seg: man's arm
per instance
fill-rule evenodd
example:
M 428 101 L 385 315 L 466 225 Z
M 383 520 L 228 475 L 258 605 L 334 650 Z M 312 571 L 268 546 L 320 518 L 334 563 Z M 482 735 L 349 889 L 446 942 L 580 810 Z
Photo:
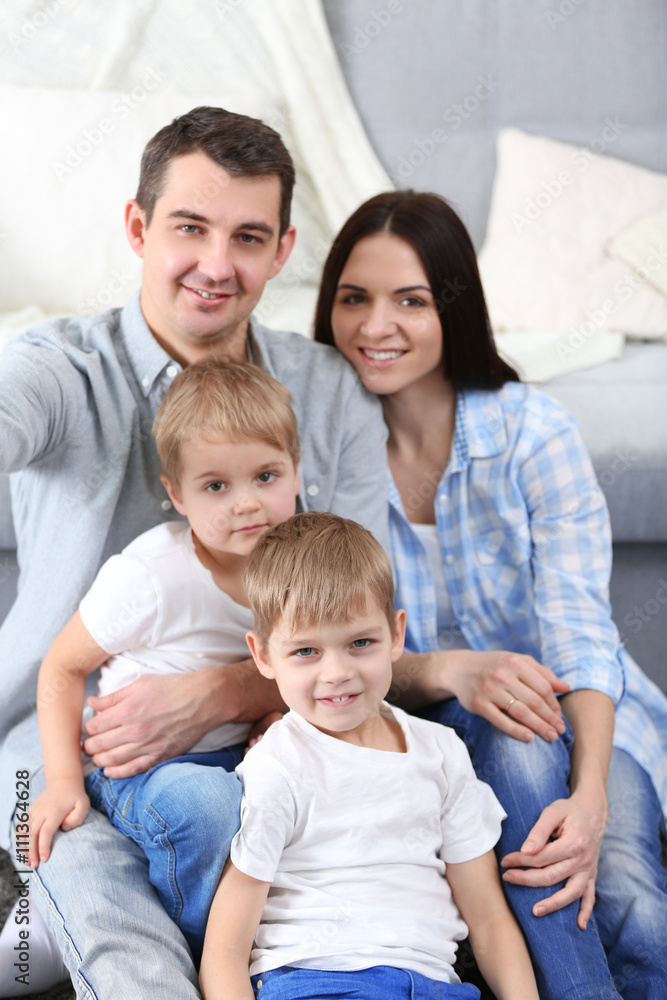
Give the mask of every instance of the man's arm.
M 501 886 L 494 852 L 490 850 L 480 857 L 466 862 L 446 865 L 446 877 L 450 885 L 454 899 L 469 929 L 469 938 L 479 969 L 498 1000 L 540 1000 L 528 951 L 521 933 L 507 904 Z
M 570 794 L 569 799 L 557 800 L 544 810 L 520 850 L 504 857 L 500 863 L 508 869 L 503 876 L 503 880 L 521 885 L 548 886 L 566 879 L 566 885 L 559 891 L 538 902 L 532 910 L 536 916 L 548 914 L 581 897 L 577 923 L 580 929 L 585 930 L 594 906 L 598 858 L 608 816 L 606 789 L 607 775 L 611 753 L 614 723 L 614 704 L 607 695 L 592 690 L 577 690 L 563 698 L 563 708 L 574 734 L 574 744 L 571 755 Z
M 273 711 L 287 711 L 274 682 L 262 678 L 252 659 L 199 670 L 183 675 L 145 676 L 116 692 L 101 698 L 91 697 L 88 702 L 97 714 L 85 724 L 89 735 L 83 746 L 97 767 L 104 767 L 108 777 L 127 777 L 143 772 L 156 764 L 185 752 L 215 727 L 229 721 L 254 721 Z
M 248 973 L 249 959 L 253 942 L 271 883 L 257 880 L 241 872 L 228 859 L 214 897 L 209 914 L 199 976 L 199 983 L 205 1000 L 255 1000 Z

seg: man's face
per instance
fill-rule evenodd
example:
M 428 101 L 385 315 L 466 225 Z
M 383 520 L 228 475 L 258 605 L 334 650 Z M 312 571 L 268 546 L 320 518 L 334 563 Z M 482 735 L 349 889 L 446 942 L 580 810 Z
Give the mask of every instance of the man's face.
M 295 232 L 291 226 L 279 241 L 280 179 L 273 174 L 250 177 L 230 175 L 203 153 L 195 152 L 174 158 L 167 169 L 163 192 L 156 201 L 150 224 L 146 227 L 145 214 L 134 199 L 126 207 L 126 227 L 130 245 L 144 261 L 141 297 L 142 312 L 154 336 L 174 359 L 186 364 L 212 354 L 240 360 L 246 358 L 245 343 L 248 317 L 260 298 L 267 280 L 279 272 L 293 247 Z

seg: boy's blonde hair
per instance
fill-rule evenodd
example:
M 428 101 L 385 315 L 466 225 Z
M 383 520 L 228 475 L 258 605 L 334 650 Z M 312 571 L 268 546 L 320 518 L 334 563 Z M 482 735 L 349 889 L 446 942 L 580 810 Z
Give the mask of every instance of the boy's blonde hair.
M 266 649 L 270 635 L 281 620 L 285 619 L 291 632 L 300 627 L 319 626 L 332 622 L 351 621 L 354 616 L 367 613 L 370 605 L 377 604 L 386 615 L 393 639 L 395 628 L 394 587 L 389 559 L 377 540 L 362 525 L 330 513 L 310 512 L 296 515 L 274 527 L 259 540 L 249 559 L 243 575 L 243 584 L 254 618 L 254 628 L 262 648 Z
M 163 473 L 173 485 L 179 482 L 181 463 L 181 446 L 195 438 L 223 435 L 231 440 L 256 439 L 288 452 L 297 468 L 300 455 L 298 432 L 290 394 L 286 388 L 256 365 L 250 363 L 225 361 L 208 358 L 187 367 L 175 377 L 158 410 L 153 426 L 153 432 Z

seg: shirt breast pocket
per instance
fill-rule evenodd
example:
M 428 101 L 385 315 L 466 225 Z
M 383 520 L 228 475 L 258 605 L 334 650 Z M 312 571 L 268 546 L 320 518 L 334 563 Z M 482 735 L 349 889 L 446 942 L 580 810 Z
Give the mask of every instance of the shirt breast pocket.
M 521 566 L 530 560 L 532 547 L 529 528 L 527 524 L 520 524 L 515 526 L 507 525 L 488 530 L 479 534 L 474 543 L 475 559 L 479 567 Z

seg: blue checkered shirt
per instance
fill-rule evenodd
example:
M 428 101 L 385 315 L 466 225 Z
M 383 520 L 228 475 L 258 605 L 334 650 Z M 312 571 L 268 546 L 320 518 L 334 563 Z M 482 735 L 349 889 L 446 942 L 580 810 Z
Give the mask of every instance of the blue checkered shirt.
M 504 649 L 529 654 L 569 682 L 572 690 L 587 688 L 607 693 L 616 705 L 614 745 L 628 752 L 649 773 L 667 815 L 667 699 L 621 646 L 608 601 L 608 584 L 611 567 L 611 537 L 606 504 L 575 421 L 558 403 L 543 393 L 519 383 L 509 383 L 498 392 L 470 391 L 458 395 L 455 433 L 449 464 L 441 479 L 437 474 L 414 483 L 406 498 L 406 506 L 432 493 L 445 578 L 456 620 L 472 650 Z M 444 648 L 438 636 L 434 579 L 426 551 L 408 521 L 399 492 L 389 476 L 390 532 L 397 588 L 396 604 L 407 611 L 406 648 L 417 653 Z

